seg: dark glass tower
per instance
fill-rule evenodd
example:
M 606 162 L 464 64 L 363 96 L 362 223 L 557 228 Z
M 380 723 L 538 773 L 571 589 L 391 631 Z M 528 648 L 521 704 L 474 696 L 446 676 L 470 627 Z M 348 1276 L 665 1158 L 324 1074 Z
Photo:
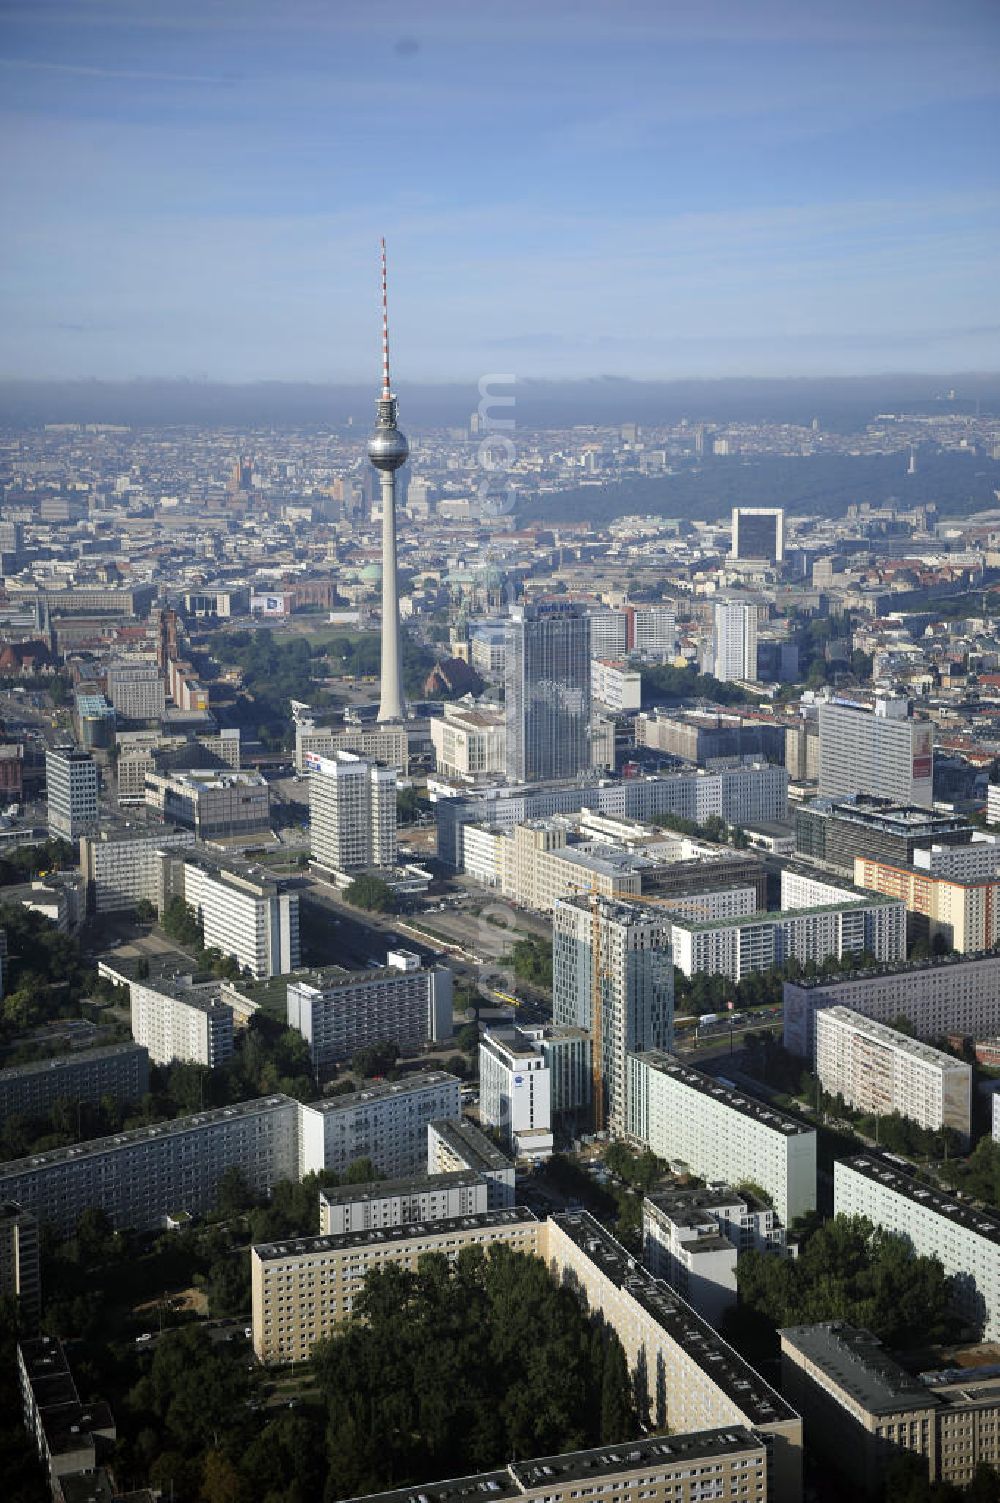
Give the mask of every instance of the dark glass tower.
M 506 695 L 507 777 L 514 781 L 531 782 L 573 778 L 589 770 L 591 758 L 591 704 L 590 619 L 580 605 L 559 604 L 513 607 L 506 640 Z

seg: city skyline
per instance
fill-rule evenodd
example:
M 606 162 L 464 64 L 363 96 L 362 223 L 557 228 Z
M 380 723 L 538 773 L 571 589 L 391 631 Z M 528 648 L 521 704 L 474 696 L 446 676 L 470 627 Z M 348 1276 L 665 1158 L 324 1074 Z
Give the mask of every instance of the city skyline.
M 995 162 L 998 16 L 976 0 L 939 12 L 929 5 L 793 7 L 783 0 L 746 12 L 728 0 L 707 6 L 548 7 L 543 15 L 519 4 L 493 19 L 443 2 L 418 19 L 395 4 L 357 15 L 307 4 L 176 6 L 163 15 L 110 1 L 85 5 L 5 6 L 2 182 L 10 213 L 0 375 L 28 377 L 369 380 L 372 251 L 382 229 L 391 240 L 402 286 L 394 339 L 413 381 L 473 379 L 488 369 L 526 377 L 767 375 L 987 368 L 996 364 L 995 232 L 1000 193 Z

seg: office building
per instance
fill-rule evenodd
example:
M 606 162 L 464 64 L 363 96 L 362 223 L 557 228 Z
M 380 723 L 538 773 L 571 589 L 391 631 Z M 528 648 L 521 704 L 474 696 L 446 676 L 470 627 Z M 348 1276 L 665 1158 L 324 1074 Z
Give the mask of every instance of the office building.
M 73 842 L 96 831 L 98 819 L 98 769 L 93 757 L 87 752 L 68 745 L 54 747 L 46 752 L 46 778 L 49 834 Z
M 287 991 L 287 1023 L 304 1037 L 309 1046 L 314 1070 L 320 1072 L 351 1057 L 361 1047 L 389 1039 L 395 1041 L 403 1052 L 412 1052 L 427 1042 L 444 1043 L 453 1036 L 453 977 L 449 966 L 424 967 L 412 952 L 389 952 L 385 969 L 351 972 L 333 968 L 298 975 L 289 981 Z
M 295 724 L 295 770 L 301 774 L 309 771 L 308 754 L 324 758 L 333 758 L 339 751 L 347 751 L 394 769 L 401 775 L 407 775 L 409 768 L 409 739 L 405 725 L 381 724 L 346 725 L 342 727 L 318 726 L 311 720 L 300 720 Z
M 687 1170 L 708 1182 L 759 1186 L 770 1198 L 783 1227 L 816 1207 L 816 1135 L 813 1129 L 779 1111 L 743 1094 L 729 1083 L 704 1074 L 663 1053 L 652 1051 L 630 1055 L 627 1135 L 663 1159 L 686 1166 Z
M 462 860 L 461 830 L 466 823 L 484 824 L 509 831 L 532 820 L 588 810 L 597 815 L 648 823 L 659 815 L 675 815 L 701 823 L 714 813 L 730 824 L 744 827 L 764 821 L 781 821 L 787 817 L 788 774 L 782 766 L 748 764 L 712 772 L 699 769 L 660 776 L 581 782 L 550 788 L 491 787 L 472 791 L 461 797 L 443 797 L 437 804 L 438 858 L 458 871 Z
M 707 1320 L 717 1328 L 725 1312 L 737 1304 L 737 1256 L 748 1251 L 783 1254 L 786 1247 L 785 1233 L 778 1223 L 774 1209 L 748 1190 L 736 1191 L 726 1185 L 717 1189 L 679 1189 L 644 1197 L 642 1212 L 643 1262 L 651 1274 L 666 1281 Z
M 803 963 L 865 951 L 881 961 L 901 960 L 906 954 L 905 909 L 900 901 L 876 895 L 864 895 L 801 909 L 700 921 L 677 917 L 672 924 L 673 963 L 688 977 L 697 973 L 725 975 L 737 983 L 753 971 L 766 970 L 794 958 Z
M 592 1039 L 594 1082 L 593 1100 L 594 1126 L 622 1134 L 627 1126 L 628 1052 L 671 1048 L 674 996 L 670 914 L 654 908 L 599 898 L 576 897 L 557 900 L 553 912 L 553 1018 L 556 1024 L 587 1029 Z
M 507 777 L 516 782 L 545 781 L 576 777 L 587 772 L 591 764 L 590 729 L 591 715 L 590 620 L 581 607 L 566 602 L 549 605 L 514 606 L 507 629 L 505 678 L 506 762 Z
M 534 1040 L 521 1037 L 516 1029 L 500 1034 L 487 1031 L 481 1039 L 479 1048 L 480 1120 L 483 1125 L 497 1129 L 505 1146 L 518 1157 L 546 1158 L 553 1150 L 551 1084 L 548 1067 Z
M 155 663 L 121 662 L 111 664 L 107 671 L 107 694 L 120 720 L 147 720 L 160 718 L 165 708 L 165 684 L 162 671 Z
M 819 707 L 820 760 L 819 795 L 840 799 L 861 794 L 887 799 L 896 804 L 933 807 L 933 724 L 911 718 L 906 700 L 879 698 L 873 710 L 845 701 L 822 702 Z
M 540 913 L 549 913 L 559 898 L 577 893 L 595 893 L 611 898 L 627 897 L 641 892 L 641 868 L 650 864 L 646 860 L 603 843 L 593 846 L 568 846 L 566 822 L 554 819 L 532 821 L 516 828 L 511 839 L 503 835 L 493 837 L 498 843 L 495 859 L 502 893 L 516 903 Z
M 906 866 L 915 862 L 921 847 L 934 845 L 936 849 L 960 852 L 970 851 L 971 827 L 963 817 L 937 814 L 928 808 L 895 804 L 888 800 L 860 795 L 846 798 L 815 798 L 795 810 L 795 841 L 797 854 L 839 869 L 853 878 L 855 860 L 858 856 Z
M 928 1482 L 964 1487 L 970 1483 L 978 1465 L 1000 1466 L 1000 1384 L 996 1367 L 963 1367 L 912 1376 L 869 1331 L 837 1321 L 781 1330 L 782 1390 L 801 1413 L 821 1459 L 830 1465 L 865 1498 L 882 1498 L 887 1464 L 904 1452 L 926 1461 Z
M 937 1257 L 952 1282 L 953 1303 L 957 1313 L 989 1341 L 1000 1340 L 1000 1216 L 958 1199 L 953 1191 L 945 1191 L 903 1172 L 895 1163 L 866 1153 L 834 1162 L 834 1214 L 863 1216 L 878 1226 L 903 1237 L 917 1256 Z
M 470 1165 L 431 1164 L 428 1152 L 428 1123 L 459 1120 L 461 1113 L 461 1084 L 457 1077 L 442 1071 L 429 1071 L 394 1082 L 375 1083 L 353 1093 L 324 1099 L 301 1108 L 299 1127 L 299 1167 L 301 1175 L 325 1168 L 341 1175 L 358 1159 L 370 1159 L 377 1173 L 395 1179 Z
M 720 759 L 752 759 L 779 764 L 784 764 L 786 727 L 758 718 L 696 710 L 655 710 L 648 714 L 640 714 L 635 721 L 636 744 L 652 748 L 702 767 Z
M 435 1175 L 423 1174 L 411 1178 L 321 1189 L 319 1193 L 320 1234 L 336 1236 L 480 1214 L 488 1210 L 488 1189 L 486 1181 L 473 1171 L 459 1170 Z
M 61 1496 L 61 1482 L 80 1473 L 93 1475 L 100 1460 L 111 1457 L 117 1437 L 114 1419 L 109 1406 L 102 1400 L 82 1404 L 61 1341 L 49 1335 L 20 1340 L 17 1350 L 17 1365 L 24 1423 L 47 1475 L 55 1499 Z
M 288 1097 L 277 1095 L 204 1112 L 0 1164 L 0 1199 L 17 1201 L 42 1223 L 50 1222 L 61 1235 L 71 1235 L 83 1210 L 100 1205 L 116 1229 L 153 1229 L 161 1226 L 168 1215 L 184 1210 L 195 1214 L 214 1208 L 219 1178 L 232 1165 L 239 1168 L 256 1194 L 266 1194 L 278 1180 L 299 1178 L 298 1145 L 300 1104 Z
M 430 732 L 435 755 L 435 768 L 440 774 L 458 780 L 474 782 L 485 778 L 502 776 L 506 769 L 506 726 L 502 710 L 487 710 L 446 703 L 443 717 L 436 717 L 430 721 Z
M 728 601 L 714 606 L 711 673 L 722 682 L 738 681 L 753 682 L 757 680 L 757 644 L 758 610 L 756 603 Z
M 258 773 L 213 769 L 146 773 L 146 805 L 160 814 L 165 822 L 193 831 L 199 841 L 245 841 L 268 835 L 270 831 L 269 790 L 266 780 Z
M 591 698 L 616 714 L 640 710 L 642 685 L 640 672 L 621 661 L 595 657 L 591 661 Z
M 606 1489 L 620 1503 L 693 1503 L 697 1498 L 710 1497 L 714 1503 L 746 1503 L 767 1497 L 767 1452 L 763 1440 L 743 1426 L 686 1435 L 642 1439 L 508 1464 L 505 1468 L 454 1481 L 421 1483 L 420 1496 L 428 1503 L 457 1503 L 457 1497 L 491 1496 L 499 1500 L 516 1500 L 520 1503 L 569 1503 L 578 1498 L 591 1498 Z M 412 1487 L 356 1499 L 353 1503 L 410 1503 Z
M 880 1117 L 897 1113 L 933 1132 L 947 1126 L 967 1140 L 970 1133 L 972 1067 L 949 1054 L 844 1007 L 834 1006 L 818 1012 L 815 1027 L 815 1070 L 823 1090 L 832 1096 L 841 1096 L 848 1106 Z
M 144 899 L 159 909 L 163 901 L 163 871 L 162 852 L 176 852 L 195 845 L 195 836 L 192 830 L 171 830 L 159 825 L 104 829 L 80 839 L 80 871 L 86 886 L 86 905 L 89 912 L 103 913 L 130 909 Z
M 426 1170 L 431 1176 L 460 1171 L 472 1171 L 486 1183 L 488 1208 L 492 1210 L 512 1206 L 515 1199 L 515 1170 L 513 1162 L 497 1148 L 490 1138 L 469 1120 L 454 1115 L 428 1123 L 426 1138 Z
M 784 510 L 780 508 L 765 508 L 733 507 L 732 512 L 732 541 L 731 554 L 734 559 L 781 563 L 784 558 Z
M 349 752 L 340 752 L 329 758 L 308 755 L 311 859 L 322 870 L 333 875 L 372 868 L 392 868 L 397 858 L 396 809 L 397 781 L 395 771 Z
M 516 1251 L 538 1255 L 542 1225 L 529 1209 L 511 1207 L 443 1219 L 253 1245 L 251 1249 L 252 1346 L 258 1360 L 267 1364 L 307 1360 L 315 1342 L 331 1336 L 349 1319 L 369 1273 L 391 1265 L 415 1272 L 422 1257 L 438 1252 L 454 1262 L 464 1247 L 487 1248 L 500 1242 Z
M 931 1040 L 953 1034 L 980 1038 L 1000 1031 L 1000 954 L 919 962 L 858 973 L 831 980 L 784 982 L 784 1046 L 793 1053 L 811 1061 L 815 1054 L 815 1017 L 823 1009 L 839 1004 L 878 1022 L 892 1024 L 898 1016 L 905 1016 L 919 1039 Z
M 1000 880 L 965 879 L 933 874 L 925 869 L 899 866 L 858 856 L 853 867 L 855 885 L 902 900 L 908 910 L 910 938 L 941 944 L 960 953 L 976 953 L 992 949 L 1000 942 Z
M 165 979 L 155 982 L 130 982 L 130 1013 L 133 1038 L 146 1049 L 153 1064 L 165 1066 L 177 1061 L 194 1063 L 213 1069 L 223 1066 L 233 1053 L 233 1011 L 219 999 L 219 984 L 215 982 L 204 984 Z
M 242 969 L 257 980 L 293 971 L 300 965 L 299 896 L 288 882 L 263 871 L 240 870 L 214 865 L 203 857 L 182 854 L 183 900 L 202 923 L 204 947 L 235 958 Z
M 140 1043 L 121 1043 L 52 1057 L 0 1070 L 0 1122 L 12 1116 L 42 1117 L 47 1115 L 57 1100 L 97 1104 L 105 1094 L 121 1104 L 138 1101 L 149 1089 L 149 1056 Z
M 36 1330 L 41 1311 L 40 1250 L 39 1224 L 36 1218 L 15 1202 L 0 1203 L 0 1298 L 15 1298 L 18 1303 L 19 1328 L 26 1331 Z

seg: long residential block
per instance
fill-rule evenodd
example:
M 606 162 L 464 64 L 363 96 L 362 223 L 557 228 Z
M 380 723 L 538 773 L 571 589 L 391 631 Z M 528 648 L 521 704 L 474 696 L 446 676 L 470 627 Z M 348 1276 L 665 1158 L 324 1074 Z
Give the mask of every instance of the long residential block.
M 427 1129 L 427 1174 L 438 1175 L 462 1171 L 475 1172 L 487 1186 L 487 1205 L 490 1210 L 512 1206 L 515 1198 L 515 1166 L 480 1129 L 466 1119 L 454 1117 L 450 1119 L 429 1122 Z
M 836 980 L 788 982 L 784 984 L 784 1047 L 811 1061 L 815 1054 L 815 1016 L 825 1008 L 840 1004 L 869 1018 L 891 1025 L 900 1014 L 907 1018 L 919 1038 L 926 1040 L 953 1034 L 982 1037 L 1000 1033 L 1000 954 L 953 958 L 856 973 Z
M 970 1134 L 972 1073 L 970 1065 L 934 1047 L 844 1007 L 834 1006 L 817 1014 L 815 1068 L 823 1090 L 843 1097 L 848 1106 L 877 1115 L 897 1113 L 932 1131 L 948 1126 L 967 1140 Z
M 431 1071 L 399 1081 L 374 1084 L 354 1093 L 329 1098 L 302 1107 L 299 1152 L 300 1174 L 326 1168 L 341 1173 L 358 1159 L 369 1158 L 377 1172 L 395 1179 L 438 1170 L 428 1162 L 428 1123 L 446 1120 L 458 1123 L 461 1116 L 461 1083 L 457 1077 L 442 1071 Z M 443 1168 L 470 1166 L 447 1164 Z
M 100 913 L 130 909 L 143 899 L 159 907 L 162 901 L 162 851 L 175 851 L 195 845 L 195 836 L 192 830 L 173 830 L 160 826 L 101 831 L 94 835 L 82 836 L 80 842 L 80 869 L 87 887 L 87 904 L 90 911 Z
M 470 1170 L 457 1170 L 445 1173 L 419 1175 L 408 1179 L 377 1181 L 365 1184 L 353 1184 L 320 1190 L 320 1234 L 337 1236 L 353 1232 L 380 1230 L 392 1227 L 478 1214 L 489 1209 L 489 1190 L 484 1176 Z
M 794 959 L 803 963 L 865 951 L 886 962 L 906 956 L 906 912 L 902 903 L 885 897 L 871 896 L 844 899 L 812 908 L 702 921 L 679 918 L 672 925 L 673 963 L 686 974 L 722 974 L 737 983 L 752 972 L 767 969 Z
M 45 1115 L 58 1099 L 97 1103 L 106 1094 L 120 1102 L 135 1101 L 149 1089 L 149 1054 L 141 1044 L 127 1042 L 36 1061 L 0 1071 L 0 1122 L 13 1114 L 36 1116 Z
M 290 972 L 300 965 L 299 895 L 283 881 L 268 873 L 224 867 L 194 856 L 183 857 L 183 896 L 186 904 L 203 923 L 205 949 L 217 948 L 224 955 L 234 957 L 256 980 Z
M 233 1010 L 221 1001 L 217 982 L 203 984 L 166 980 L 154 983 L 130 981 L 130 1012 L 133 1037 L 148 1050 L 150 1059 L 157 1065 L 168 1065 L 175 1061 L 193 1062 L 214 1069 L 222 1065 L 233 1055 Z
M 304 1037 L 309 1046 L 314 1069 L 321 1070 L 337 1062 L 349 1059 L 356 1050 L 379 1041 L 393 1040 L 405 1051 L 428 1042 L 445 1042 L 453 1036 L 452 971 L 445 965 L 422 968 L 418 958 L 407 951 L 389 952 L 386 968 L 375 971 L 351 972 L 333 967 L 290 978 L 287 989 L 287 1023 Z
M 995 879 L 962 878 L 858 856 L 854 863 L 854 879 L 857 885 L 900 899 L 907 906 L 913 936 L 933 942 L 940 937 L 947 947 L 962 953 L 974 953 L 993 948 L 1000 938 L 1000 882 Z
M 917 1255 L 936 1257 L 953 1281 L 955 1309 L 990 1342 L 1000 1339 L 1000 1217 L 911 1176 L 890 1159 L 864 1154 L 834 1162 L 834 1214 L 859 1215 L 905 1238 Z
M 783 1226 L 816 1207 L 816 1134 L 812 1128 L 663 1052 L 651 1051 L 629 1055 L 629 1106 L 628 1135 L 665 1160 L 680 1160 L 696 1175 L 708 1181 L 760 1187 L 769 1197 Z

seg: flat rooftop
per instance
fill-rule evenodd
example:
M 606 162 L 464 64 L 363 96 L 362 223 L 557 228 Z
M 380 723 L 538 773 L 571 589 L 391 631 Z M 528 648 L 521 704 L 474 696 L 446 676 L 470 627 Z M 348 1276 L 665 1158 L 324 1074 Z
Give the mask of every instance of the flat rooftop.
M 986 1239 L 1000 1248 L 1000 1216 L 963 1200 L 957 1199 L 955 1195 L 918 1179 L 897 1167 L 890 1155 L 879 1157 L 867 1154 L 860 1154 L 837 1162 L 879 1184 L 884 1188 L 902 1196 L 941 1216 L 970 1233 Z
M 392 1180 L 376 1181 L 320 1189 L 320 1201 L 332 1205 L 345 1205 L 380 1200 L 388 1197 L 430 1193 L 452 1189 L 473 1188 L 483 1183 L 480 1175 L 471 1170 L 458 1170 L 432 1175 L 421 1175 Z
M 529 1208 L 515 1206 L 455 1217 L 433 1219 L 391 1227 L 360 1230 L 342 1234 L 322 1234 L 270 1243 L 253 1245 L 253 1251 L 263 1263 L 364 1247 L 394 1245 L 452 1232 L 536 1224 L 538 1219 Z
M 456 1120 L 434 1120 L 430 1125 L 449 1148 L 463 1159 L 469 1168 L 482 1172 L 513 1171 L 513 1163 L 480 1129 L 466 1119 Z
M 764 926 L 804 917 L 816 916 L 828 913 L 847 912 L 883 906 L 901 906 L 903 899 L 870 892 L 863 897 L 799 908 L 770 911 L 761 911 L 745 916 L 734 916 L 711 920 L 695 921 L 678 916 L 673 919 L 674 927 L 693 932 L 701 932 L 751 926 Z
M 939 1068 L 971 1074 L 971 1066 L 952 1055 L 877 1021 L 871 1019 L 845 1006 L 837 1005 L 820 1011 L 817 1016 L 817 1029 L 828 1027 L 830 1020 L 842 1023 L 888 1047 L 897 1049 L 922 1062 Z
M 715 1078 L 682 1063 L 672 1055 L 654 1050 L 637 1053 L 632 1056 L 660 1074 L 670 1076 L 681 1085 L 713 1099 L 720 1104 L 786 1136 L 813 1134 L 813 1128 Z
M 595 1267 L 620 1288 L 626 1291 L 650 1314 L 670 1338 L 756 1426 L 797 1420 L 798 1416 L 785 1400 L 721 1338 L 718 1332 L 664 1282 L 653 1277 L 588 1212 L 556 1214 L 551 1220 L 583 1250 Z
M 938 1407 L 938 1401 L 926 1386 L 904 1369 L 883 1347 L 881 1342 L 869 1331 L 840 1322 L 826 1322 L 780 1329 L 783 1350 L 786 1345 L 818 1368 L 832 1383 L 869 1412 L 875 1414 L 888 1414 L 903 1410 L 932 1409 Z
M 63 1054 L 0 1070 L 0 1087 L 9 1082 L 50 1074 L 57 1074 L 67 1071 L 83 1069 L 96 1062 L 147 1053 L 144 1046 L 134 1042 L 126 1042 Z
M 761 1211 L 769 1208 L 751 1192 L 728 1186 L 720 1189 L 699 1188 L 665 1190 L 644 1197 L 643 1210 L 648 1207 L 673 1223 L 681 1226 L 704 1224 L 712 1211 L 744 1204 L 752 1211 Z
M 993 951 L 955 954 L 923 961 L 905 962 L 895 962 L 856 971 L 833 978 L 803 978 L 783 984 L 804 990 L 832 989 L 858 982 L 893 976 L 916 976 L 937 971 L 942 968 L 961 968 L 977 965 L 1000 971 L 1000 953 Z
M 450 1083 L 460 1085 L 459 1078 L 443 1071 L 428 1071 L 393 1082 L 381 1082 L 370 1085 L 361 1090 L 334 1097 L 327 1098 L 307 1104 L 307 1109 L 325 1114 L 336 1112 L 344 1112 L 377 1102 L 411 1094 Z

